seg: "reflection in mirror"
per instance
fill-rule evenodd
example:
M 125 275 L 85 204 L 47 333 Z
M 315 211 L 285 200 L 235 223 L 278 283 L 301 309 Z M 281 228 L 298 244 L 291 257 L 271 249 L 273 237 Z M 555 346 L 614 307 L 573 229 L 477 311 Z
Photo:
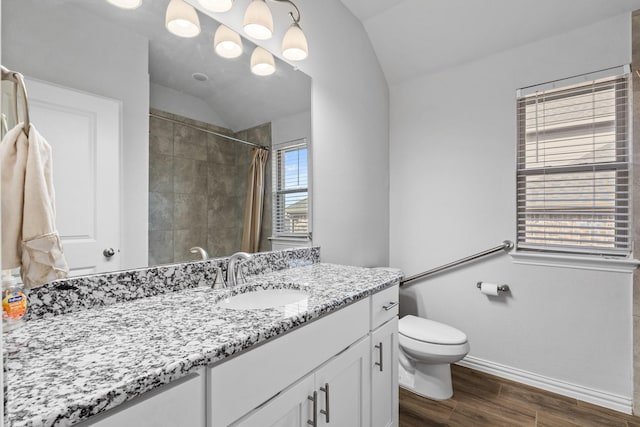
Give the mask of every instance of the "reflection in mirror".
M 255 45 L 243 38 L 243 53 L 236 59 L 223 59 L 214 52 L 213 41 L 219 23 L 199 11 L 201 34 L 188 39 L 175 36 L 165 29 L 165 13 L 169 1 L 145 1 L 135 10 L 118 9 L 105 0 L 3 0 L 2 5 L 2 64 L 26 76 L 34 123 L 53 147 L 57 224 L 73 275 L 134 267 L 199 259 L 198 253 L 190 253 L 192 247 L 203 247 L 213 258 L 241 251 L 253 144 L 266 147 L 294 140 L 310 140 L 310 78 L 276 58 L 276 73 L 263 78 L 250 73 L 249 60 Z M 271 155 L 264 167 L 264 203 L 257 250 L 270 250 L 272 196 Z M 109 248 L 115 248 L 115 257 L 102 256 Z M 149 210 L 141 219 L 137 213 L 143 205 Z M 136 247 L 148 248 L 141 257 Z

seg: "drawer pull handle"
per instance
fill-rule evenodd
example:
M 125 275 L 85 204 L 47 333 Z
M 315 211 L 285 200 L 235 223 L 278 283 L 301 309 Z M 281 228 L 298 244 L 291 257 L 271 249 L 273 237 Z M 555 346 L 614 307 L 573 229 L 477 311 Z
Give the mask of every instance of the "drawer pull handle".
M 397 306 L 398 306 L 399 303 L 397 302 L 391 302 L 388 304 L 381 307 L 386 311 L 388 311 Z
M 375 362 L 375 366 L 379 366 L 379 371 L 382 372 L 383 370 L 383 343 L 381 342 L 377 345 L 375 345 L 375 349 L 376 347 L 379 351 L 379 362 Z
M 307 420 L 307 424 L 311 425 L 313 427 L 317 427 L 317 393 L 318 392 L 314 391 L 312 396 L 308 396 L 308 400 L 311 400 L 313 403 L 313 409 L 312 420 Z
M 329 399 L 330 401 L 329 394 L 329 383 L 325 383 L 325 386 L 320 388 L 320 392 L 321 391 L 325 393 L 325 404 L 326 410 L 320 410 L 321 414 L 325 415 L 326 420 L 326 424 L 330 422 L 330 418 Z

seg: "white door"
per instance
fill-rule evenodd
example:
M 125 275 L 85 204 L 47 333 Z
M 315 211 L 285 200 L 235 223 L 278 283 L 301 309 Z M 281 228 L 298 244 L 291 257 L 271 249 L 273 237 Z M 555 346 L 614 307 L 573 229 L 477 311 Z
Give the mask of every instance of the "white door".
M 334 358 L 316 372 L 316 387 L 318 391 L 318 426 L 355 427 L 370 427 L 370 340 L 366 338 Z
M 371 404 L 371 427 L 398 427 L 398 353 L 399 349 L 398 336 L 398 317 L 394 318 L 378 328 L 371 335 L 371 364 L 372 376 L 371 391 L 372 395 Z
M 32 79 L 26 79 L 30 110 L 30 120 L 52 147 L 54 181 L 56 201 L 56 222 L 71 275 L 79 275 L 118 270 L 120 265 L 119 249 L 120 245 L 120 168 L 119 164 L 121 103 L 122 102 Z M 104 251 L 113 248 L 114 256 L 105 256 Z

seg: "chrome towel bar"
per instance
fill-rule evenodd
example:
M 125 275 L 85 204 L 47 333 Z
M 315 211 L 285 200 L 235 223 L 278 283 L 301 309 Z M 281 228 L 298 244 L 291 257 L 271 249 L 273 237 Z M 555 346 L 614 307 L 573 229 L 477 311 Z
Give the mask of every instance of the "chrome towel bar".
M 404 286 L 410 282 L 423 278 L 457 266 L 461 265 L 497 252 L 504 250 L 505 252 L 509 252 L 514 246 L 513 242 L 506 240 L 500 245 L 475 254 L 441 266 L 409 277 L 401 281 L 400 286 Z

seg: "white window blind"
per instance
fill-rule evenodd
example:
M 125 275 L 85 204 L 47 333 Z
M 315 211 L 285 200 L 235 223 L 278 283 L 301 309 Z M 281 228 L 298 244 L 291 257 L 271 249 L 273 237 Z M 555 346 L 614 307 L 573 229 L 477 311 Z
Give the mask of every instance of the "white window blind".
M 517 236 L 518 248 L 525 249 L 598 254 L 627 255 L 630 251 L 630 217 L 629 98 L 628 74 L 534 93 L 517 99 Z
M 309 236 L 309 207 L 308 174 L 308 148 L 305 140 L 298 140 L 280 144 L 274 145 L 273 178 L 273 236 L 305 237 Z

